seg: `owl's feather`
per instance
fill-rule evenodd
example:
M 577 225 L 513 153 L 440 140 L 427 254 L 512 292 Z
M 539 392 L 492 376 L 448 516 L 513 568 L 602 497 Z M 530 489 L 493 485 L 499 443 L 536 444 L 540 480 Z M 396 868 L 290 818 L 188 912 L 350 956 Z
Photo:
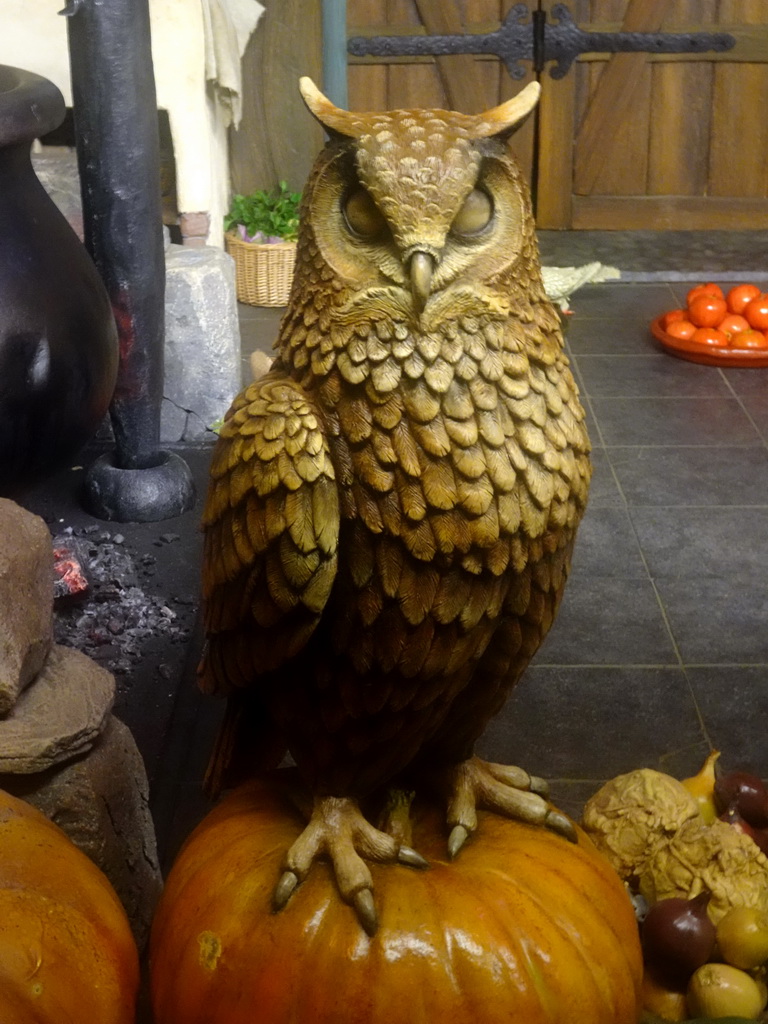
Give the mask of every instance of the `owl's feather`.
M 296 383 L 276 370 L 249 386 L 235 403 L 224 424 L 211 469 L 211 480 L 203 520 L 205 531 L 203 573 L 204 625 L 207 635 L 207 649 L 200 668 L 201 686 L 208 692 L 229 694 L 235 686 L 252 684 L 266 666 L 272 671 L 301 647 L 318 623 L 335 578 L 339 533 L 339 508 L 334 469 L 312 400 Z M 242 450 L 243 435 L 253 438 L 251 458 L 239 461 L 232 456 Z M 235 649 L 237 671 L 229 673 L 226 652 Z

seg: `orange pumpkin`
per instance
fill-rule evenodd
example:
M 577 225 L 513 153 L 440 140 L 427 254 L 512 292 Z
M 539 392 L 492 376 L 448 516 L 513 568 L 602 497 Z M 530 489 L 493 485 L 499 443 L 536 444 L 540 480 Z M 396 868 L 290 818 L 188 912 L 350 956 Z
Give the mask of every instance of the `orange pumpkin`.
M 637 926 L 630 901 L 618 876 L 581 831 L 576 846 L 547 831 L 480 812 L 479 836 L 469 842 L 455 862 L 445 860 L 446 829 L 437 809 L 416 807 L 413 814 L 413 846 L 430 860 L 429 870 L 371 865 L 380 926 L 372 939 L 365 934 L 350 907 L 340 901 L 326 864 L 316 864 L 283 912 L 271 914 L 270 902 L 284 853 L 305 824 L 288 801 L 267 783 L 250 782 L 234 792 L 212 811 L 188 839 L 170 872 L 153 926 L 150 950 L 152 1004 L 157 1024 L 251 1024 L 255 1020 L 278 1024 L 502 1024 L 635 1024 L 638 1018 L 642 965 Z
M 0 1022 L 18 1024 L 133 1024 L 139 977 L 138 955 L 126 914 L 106 876 L 59 829 L 32 806 L 0 790 Z

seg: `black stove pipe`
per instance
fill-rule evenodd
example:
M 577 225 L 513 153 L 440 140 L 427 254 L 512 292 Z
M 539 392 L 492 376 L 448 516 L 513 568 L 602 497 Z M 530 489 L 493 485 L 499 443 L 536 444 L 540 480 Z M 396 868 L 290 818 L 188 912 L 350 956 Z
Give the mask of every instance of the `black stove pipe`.
M 164 377 L 165 263 L 162 219 L 157 105 L 151 50 L 148 0 L 70 0 L 62 13 L 67 16 L 76 142 L 82 195 L 85 243 L 105 283 L 117 323 L 120 351 L 118 380 L 110 411 L 116 446 L 114 453 L 98 459 L 86 475 L 86 503 L 94 516 L 119 521 L 155 521 L 177 515 L 193 506 L 195 494 L 191 474 L 184 460 L 160 448 L 160 418 Z

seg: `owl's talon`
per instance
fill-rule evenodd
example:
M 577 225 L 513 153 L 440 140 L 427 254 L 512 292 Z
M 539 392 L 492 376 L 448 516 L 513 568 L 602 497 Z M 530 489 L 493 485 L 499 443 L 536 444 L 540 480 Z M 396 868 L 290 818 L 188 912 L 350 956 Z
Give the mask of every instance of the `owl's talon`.
M 550 787 L 548 782 L 542 778 L 534 776 L 530 776 L 529 791 L 544 798 L 548 798 L 550 793 Z
M 273 907 L 275 911 L 280 911 L 286 906 L 289 900 L 299 883 L 299 878 L 296 873 L 290 870 L 286 870 L 282 875 L 273 893 Z
M 285 907 L 297 887 L 308 875 L 315 861 L 324 854 L 329 858 L 341 898 L 353 907 L 365 931 L 372 936 L 376 931 L 378 919 L 374 902 L 372 877 L 366 861 L 391 864 L 398 863 L 423 869 L 427 864 L 423 857 L 405 843 L 376 828 L 367 821 L 354 798 L 317 796 L 314 800 L 309 822 L 286 853 L 280 878 L 272 896 L 274 910 L 278 911 Z
M 397 861 L 405 865 L 421 869 L 426 869 L 429 865 L 427 860 L 420 854 L 412 848 L 405 846 L 401 846 L 398 851 L 397 857 Z
M 369 888 L 364 888 L 355 893 L 352 899 L 353 905 L 359 920 L 363 928 L 370 937 L 373 937 L 378 927 L 378 916 L 376 910 L 372 892 Z
M 571 842 L 578 842 L 574 826 L 566 816 L 549 805 L 543 795 L 549 791 L 545 780 L 528 774 L 520 768 L 485 762 L 475 756 L 452 768 L 449 776 L 450 792 L 447 820 L 453 828 L 448 841 L 449 855 L 453 859 L 477 826 L 477 808 L 481 807 L 526 823 L 547 828 Z
M 558 811 L 550 810 L 547 815 L 544 821 L 545 827 L 554 832 L 562 836 L 570 842 L 576 844 L 578 843 L 578 837 L 574 825 L 565 815 Z
M 449 836 L 447 844 L 449 859 L 454 860 L 470 836 L 470 832 L 466 827 L 460 824 L 456 824 L 453 828 Z

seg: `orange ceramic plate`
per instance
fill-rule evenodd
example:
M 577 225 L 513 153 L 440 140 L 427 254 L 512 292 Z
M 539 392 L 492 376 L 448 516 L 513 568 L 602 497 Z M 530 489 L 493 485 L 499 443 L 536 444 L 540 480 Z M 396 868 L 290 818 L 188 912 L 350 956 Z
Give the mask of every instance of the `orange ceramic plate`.
M 724 347 L 715 347 L 696 342 L 691 339 L 682 339 L 671 336 L 661 328 L 661 315 L 651 322 L 651 331 L 667 352 L 682 359 L 709 365 L 743 367 L 768 367 L 768 349 L 749 349 L 732 346 Z

